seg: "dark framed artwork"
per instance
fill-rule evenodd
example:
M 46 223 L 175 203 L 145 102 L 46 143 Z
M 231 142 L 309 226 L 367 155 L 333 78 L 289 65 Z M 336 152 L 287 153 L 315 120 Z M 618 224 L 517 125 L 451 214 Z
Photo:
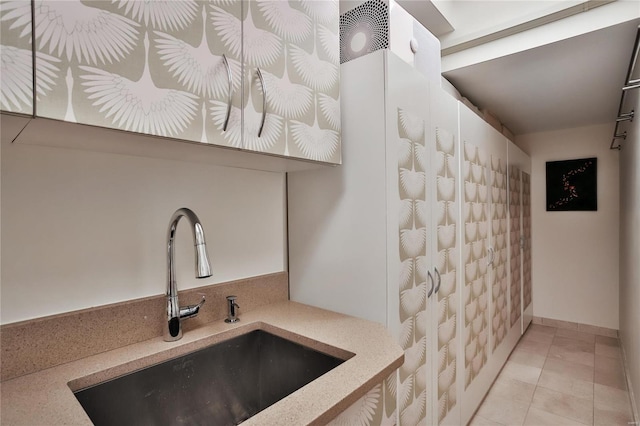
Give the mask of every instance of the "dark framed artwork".
M 597 211 L 597 158 L 585 158 L 580 159 L 546 162 L 546 211 Z

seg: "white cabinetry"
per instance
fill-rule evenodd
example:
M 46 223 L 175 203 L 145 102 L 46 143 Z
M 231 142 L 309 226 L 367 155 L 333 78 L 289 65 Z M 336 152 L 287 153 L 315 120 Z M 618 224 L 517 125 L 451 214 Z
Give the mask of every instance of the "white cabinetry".
M 341 168 L 290 174 L 288 178 L 290 278 L 291 299 L 386 324 L 405 351 L 405 363 L 396 373 L 341 416 L 336 424 L 463 424 L 467 424 L 521 335 L 521 313 L 512 317 L 511 310 L 523 307 L 510 299 L 524 292 L 510 288 L 510 233 L 508 140 L 392 52 L 378 51 L 343 64 L 341 90 L 344 149 L 344 162 Z M 520 169 L 526 169 L 526 155 L 519 160 Z
M 463 289 L 463 306 L 464 320 L 463 343 L 465 355 L 462 421 L 467 422 L 485 395 L 521 335 L 521 326 L 512 327 L 509 312 L 510 307 L 509 268 L 509 222 L 507 152 L 507 139 L 465 106 L 460 103 L 460 137 L 463 154 L 461 161 L 462 218 L 464 225 L 462 260 L 464 266 Z
M 185 0 L 169 2 L 126 1 L 35 0 L 35 21 L 36 79 L 39 83 L 36 116 L 182 140 L 223 146 L 333 164 L 340 164 L 338 1 L 245 1 L 217 2 Z M 19 35 L 16 40 L 23 44 L 29 41 L 31 2 L 3 2 L 3 44 L 5 27 Z M 5 79 L 3 75 L 3 111 L 18 108 L 11 100 L 5 108 Z M 23 63 L 30 66 L 32 57 L 25 46 Z M 31 75 L 25 68 L 20 75 L 30 81 Z M 26 98 L 20 108 L 29 109 Z M 19 54 L 12 44 L 10 53 Z M 27 6 L 13 8 L 14 3 Z
M 531 320 L 530 296 L 524 303 L 524 293 L 530 294 L 530 274 L 528 289 L 523 289 L 525 264 L 531 265 L 530 250 L 522 249 L 525 230 L 530 237 L 530 212 L 525 197 L 531 197 L 523 190 L 531 165 L 530 158 L 512 143 L 465 106 L 460 103 L 460 137 L 463 153 L 461 165 L 462 220 L 464 224 L 462 262 L 464 266 L 463 283 L 464 334 L 463 341 L 465 360 L 462 421 L 468 422 Z
M 388 327 L 405 350 L 405 362 L 398 373 L 369 395 L 364 411 L 352 410 L 345 414 L 361 420 L 370 415 L 370 424 L 393 422 L 412 424 L 458 423 L 460 419 L 458 398 L 460 381 L 456 363 L 461 362 L 459 331 L 459 253 L 457 245 L 458 198 L 456 181 L 458 174 L 457 103 L 409 65 L 388 51 L 378 51 L 342 65 L 343 138 L 350 142 L 344 146 L 344 165 L 338 169 L 289 174 L 290 278 L 292 299 L 380 322 Z
M 509 180 L 510 246 L 510 297 L 511 305 L 510 318 L 511 326 L 521 325 L 523 333 L 531 322 L 532 318 L 531 265 L 531 200 L 530 185 L 531 163 L 530 157 L 510 141 L 508 146 Z
M 430 184 L 428 202 L 432 210 L 431 230 L 432 234 L 431 245 L 433 272 L 436 285 L 431 299 L 432 309 L 431 325 L 433 346 L 428 351 L 432 356 L 432 370 L 435 378 L 434 385 L 433 413 L 430 424 L 460 425 L 460 399 L 461 373 L 464 360 L 460 345 L 461 318 L 460 314 L 461 290 L 458 284 L 461 280 L 459 231 L 462 231 L 459 213 L 460 197 L 458 186 L 460 178 L 458 164 L 461 153 L 459 144 L 458 115 L 458 102 L 436 84 L 432 84 L 430 96 L 430 131 L 428 138 L 432 160 L 428 173 Z
M 522 301 L 523 323 L 523 332 L 532 320 L 533 316 L 532 293 L 532 254 L 531 250 L 532 244 L 531 195 L 531 177 L 530 172 L 523 172 L 521 173 L 522 179 L 522 236 L 523 240 L 522 257 Z

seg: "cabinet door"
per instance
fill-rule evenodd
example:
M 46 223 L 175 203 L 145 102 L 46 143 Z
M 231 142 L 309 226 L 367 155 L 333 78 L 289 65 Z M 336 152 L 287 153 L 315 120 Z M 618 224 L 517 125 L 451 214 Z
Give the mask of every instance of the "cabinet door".
M 332 163 L 341 163 L 340 136 L 339 67 L 338 4 L 336 0 L 297 0 L 293 1 L 245 1 L 243 16 L 243 44 L 245 73 L 244 122 L 244 148 L 262 152 Z
M 459 193 L 458 189 L 459 169 L 458 118 L 457 101 L 437 86 L 431 84 L 430 98 L 430 122 L 429 149 L 431 158 L 427 185 L 428 201 L 432 212 L 429 236 L 431 234 L 430 263 L 436 284 L 433 295 L 430 299 L 432 315 L 430 322 L 434 338 L 432 346 L 428 348 L 433 361 L 431 367 L 434 380 L 433 403 L 434 411 L 430 424 L 460 424 L 460 406 L 458 402 L 459 390 L 463 361 L 460 355 L 460 330 L 459 307 L 460 303 L 459 272 Z
M 433 296 L 434 281 L 428 277 L 431 245 L 427 227 L 431 222 L 426 190 L 426 176 L 429 165 L 428 140 L 429 118 L 429 84 L 424 76 L 393 54 L 387 53 L 386 103 L 387 143 L 388 255 L 389 309 L 389 326 L 404 350 L 405 361 L 398 371 L 397 394 L 397 412 L 399 424 L 406 425 L 431 424 L 433 393 L 431 370 L 433 339 L 430 324 L 431 316 L 429 298 Z
M 490 228 L 491 224 L 489 206 L 490 201 L 488 180 L 490 163 L 490 158 L 483 144 L 486 138 L 485 123 L 465 106 L 459 103 L 461 154 L 461 170 L 462 224 L 464 224 L 464 234 L 462 250 L 462 261 L 464 269 L 462 314 L 464 318 L 463 342 L 465 359 L 463 372 L 464 376 L 465 407 L 469 417 L 474 411 L 474 401 L 480 402 L 484 394 L 481 390 L 472 393 L 470 389 L 485 368 L 490 352 L 489 340 L 490 328 L 490 309 L 489 260 Z
M 508 207 L 507 141 L 505 137 L 490 126 L 487 131 L 487 137 L 486 142 L 490 157 L 489 181 L 490 209 L 491 230 L 490 263 L 491 306 L 490 310 L 491 322 L 491 353 L 495 352 L 504 342 L 509 329 L 508 306 L 508 277 L 509 265 L 508 256 L 509 252 L 508 241 L 509 237 L 508 220 L 509 216 Z
M 523 254 L 523 294 L 522 298 L 523 314 L 523 331 L 527 327 L 532 320 L 533 316 L 532 295 L 532 267 L 531 244 L 532 233 L 531 222 L 531 180 L 530 173 L 522 172 L 522 210 Z
M 2 60 L 0 86 L 0 109 L 3 111 L 33 115 L 33 63 L 31 38 L 31 4 L 29 0 L 5 1 L 0 2 L 0 53 Z M 45 94 L 49 88 L 46 79 L 41 78 L 37 83 L 38 94 Z M 41 56 L 37 59 L 42 61 L 54 59 Z
M 216 12 L 223 9 L 239 21 L 241 3 L 223 6 L 192 0 L 183 0 L 174 2 L 102 1 L 83 2 L 78 0 L 48 1 L 36 0 L 35 5 L 36 32 L 35 45 L 38 55 L 47 55 L 53 59 L 36 61 L 36 76 L 48 76 L 50 91 L 39 99 L 37 116 L 191 141 L 239 146 L 231 137 L 221 137 L 223 124 L 226 118 L 230 86 L 228 76 L 232 74 L 231 92 L 240 93 L 240 49 L 230 50 L 226 46 L 240 43 L 240 25 L 216 21 Z M 227 134 L 239 133 L 240 110 L 231 108 Z M 223 112 L 219 111 L 219 101 L 224 104 Z M 226 53 L 228 69 L 223 58 Z
M 531 170 L 531 162 L 530 157 L 509 140 L 508 145 L 509 195 L 509 253 L 510 271 L 509 275 L 510 285 L 510 326 L 517 328 L 519 335 L 523 333 L 531 320 L 531 311 L 525 316 L 523 299 L 526 299 L 526 306 L 530 306 L 530 251 L 525 250 L 525 228 L 530 237 L 530 209 L 527 205 L 529 201 L 525 201 L 525 193 L 529 197 L 529 188 L 528 177 Z M 527 293 L 525 297 L 524 287 L 525 274 L 528 278 Z M 525 179 L 527 179 L 527 189 L 525 189 Z
M 465 360 L 462 417 L 462 423 L 467 422 L 485 395 L 506 359 L 511 348 L 506 343 L 508 316 L 508 241 L 507 184 L 507 150 L 506 139 L 465 106 L 459 103 L 461 154 L 462 219 L 465 227 L 463 240 L 462 259 L 464 266 L 464 289 L 463 293 L 464 325 L 463 340 Z
M 522 234 L 522 223 L 521 219 L 522 211 L 521 199 L 522 183 L 520 167 L 516 164 L 509 163 L 509 237 L 510 287 L 510 327 L 517 326 L 522 333 L 521 320 L 522 322 L 522 252 L 521 248 Z

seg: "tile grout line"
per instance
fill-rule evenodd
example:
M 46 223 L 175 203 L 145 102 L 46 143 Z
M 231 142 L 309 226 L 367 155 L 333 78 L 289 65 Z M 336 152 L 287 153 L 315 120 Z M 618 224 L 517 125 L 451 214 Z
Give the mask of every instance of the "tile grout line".
M 539 386 L 538 384 L 543 371 L 547 361 L 549 352 L 552 344 L 553 344 L 553 338 L 555 338 L 555 333 L 556 335 L 557 328 L 555 328 L 553 333 L 552 336 L 553 336 L 545 354 L 545 360 L 540 370 L 540 373 L 536 381 L 536 382 L 529 406 L 527 408 L 527 412 L 526 412 L 523 424 L 523 426 L 525 421 L 526 423 L 526 419 L 529 413 L 529 411 L 533 403 L 533 400 L 537 391 Z

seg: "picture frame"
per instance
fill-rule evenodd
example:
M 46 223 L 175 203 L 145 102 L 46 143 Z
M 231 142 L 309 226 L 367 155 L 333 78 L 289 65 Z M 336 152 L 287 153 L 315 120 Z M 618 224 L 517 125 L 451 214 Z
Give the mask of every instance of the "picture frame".
M 597 211 L 597 157 L 546 162 L 546 211 Z

